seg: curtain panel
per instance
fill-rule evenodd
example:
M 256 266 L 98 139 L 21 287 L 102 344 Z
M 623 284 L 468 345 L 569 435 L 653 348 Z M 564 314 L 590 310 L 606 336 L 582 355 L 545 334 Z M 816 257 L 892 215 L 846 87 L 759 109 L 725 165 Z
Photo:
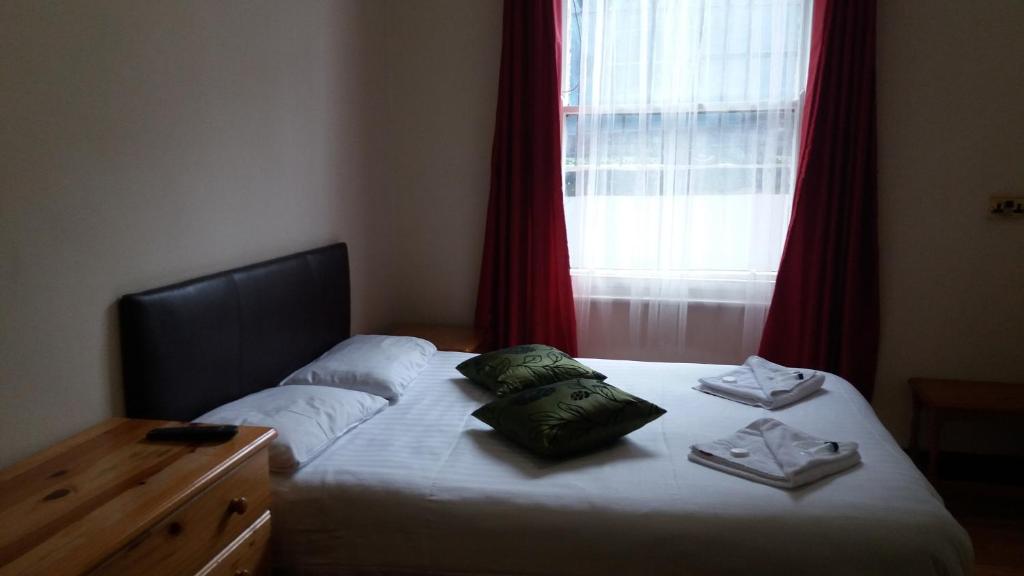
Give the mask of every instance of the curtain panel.
M 491 183 L 484 249 L 476 309 L 476 323 L 487 349 L 529 343 L 540 343 L 554 346 L 573 356 L 577 354 L 576 329 L 561 186 L 561 107 L 560 96 L 562 0 L 505 0 L 503 16 L 502 49 L 495 131 L 492 152 Z
M 652 360 L 736 363 L 757 352 L 792 209 L 802 94 L 805 87 L 809 32 L 809 0 L 732 1 L 698 0 L 568 0 L 565 77 L 563 81 L 565 205 L 580 346 L 584 355 Z
M 760 348 L 760 355 L 779 363 L 831 371 L 845 377 L 870 400 L 873 389 L 877 357 L 879 322 L 876 162 L 875 29 L 876 8 L 874 0 L 816 0 L 809 75 L 793 215 Z

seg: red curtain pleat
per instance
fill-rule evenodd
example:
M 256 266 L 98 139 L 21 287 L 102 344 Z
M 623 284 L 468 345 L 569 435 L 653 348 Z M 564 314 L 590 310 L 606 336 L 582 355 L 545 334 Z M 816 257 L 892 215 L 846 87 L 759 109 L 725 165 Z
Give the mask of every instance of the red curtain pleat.
M 491 183 L 483 259 L 477 299 L 476 322 L 488 349 L 528 343 L 540 343 L 554 346 L 573 356 L 577 353 L 576 328 L 562 196 L 561 151 L 561 106 L 560 93 L 562 8 L 560 0 L 505 0 L 499 90 L 492 156 Z
M 879 321 L 876 161 L 875 32 L 875 0 L 815 0 L 808 82 L 801 135 L 801 146 L 792 216 L 774 293 L 760 347 L 760 355 L 781 364 L 826 370 L 844 376 L 870 400 L 873 389 L 877 358 Z

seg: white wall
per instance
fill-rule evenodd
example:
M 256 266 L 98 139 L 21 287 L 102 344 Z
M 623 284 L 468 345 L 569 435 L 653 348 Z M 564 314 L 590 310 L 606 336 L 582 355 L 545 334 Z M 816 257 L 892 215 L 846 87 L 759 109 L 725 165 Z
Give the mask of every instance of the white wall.
M 387 156 L 391 188 L 396 206 L 394 226 L 401 231 L 395 251 L 396 320 L 415 321 L 472 325 L 483 245 L 490 176 L 490 165 L 500 60 L 502 5 L 501 0 L 433 0 L 429 2 L 389 1 L 387 7 L 385 41 L 387 64 L 391 147 Z
M 916 376 L 1024 381 L 1024 221 L 993 221 L 986 217 L 987 198 L 994 194 L 1024 195 L 1024 71 L 1024 3 L 1017 0 L 988 0 L 981 2 L 918 0 L 880 0 L 878 51 L 879 198 L 881 258 L 882 336 L 875 407 L 882 419 L 899 438 L 906 439 L 909 432 L 910 395 L 905 379 Z M 981 442 L 971 434 L 972 449 L 1023 449 L 1019 444 Z M 963 443 L 947 438 L 949 448 L 964 448 Z
M 0 467 L 122 410 L 115 305 L 118 295 L 339 240 L 351 242 L 356 329 L 388 323 L 389 296 L 386 244 L 373 242 L 378 232 L 374 219 L 388 195 L 377 192 L 373 161 L 383 145 L 376 95 L 383 80 L 373 56 L 381 13 L 372 2 L 181 1 L 165 2 L 44 3 L 27 0 L 0 3 L 0 287 Z

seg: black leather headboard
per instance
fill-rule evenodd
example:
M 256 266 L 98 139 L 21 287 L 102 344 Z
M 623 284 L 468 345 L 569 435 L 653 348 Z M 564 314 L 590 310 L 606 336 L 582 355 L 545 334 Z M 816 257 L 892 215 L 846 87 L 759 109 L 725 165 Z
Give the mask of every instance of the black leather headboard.
M 272 385 L 350 335 L 350 290 L 347 245 L 340 243 L 168 286 L 122 297 L 119 304 L 126 413 L 129 417 L 180 420 L 190 420 L 215 407 Z

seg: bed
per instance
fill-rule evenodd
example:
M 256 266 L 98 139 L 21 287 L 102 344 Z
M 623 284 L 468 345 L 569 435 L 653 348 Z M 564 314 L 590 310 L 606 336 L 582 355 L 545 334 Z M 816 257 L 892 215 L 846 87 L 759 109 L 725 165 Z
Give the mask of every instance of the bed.
M 520 574 L 546 575 L 621 574 L 865 574 L 948 575 L 970 574 L 973 562 L 970 540 L 852 385 L 830 374 L 818 395 L 769 415 L 808 432 L 858 442 L 863 462 L 854 469 L 790 492 L 754 483 L 688 462 L 689 445 L 726 435 L 769 412 L 693 391 L 697 378 L 726 370 L 721 366 L 584 359 L 586 364 L 609 376 L 608 382 L 663 406 L 668 414 L 601 451 L 561 461 L 542 460 L 511 444 L 469 414 L 494 396 L 462 377 L 453 367 L 471 355 L 439 351 L 398 402 L 348 433 L 303 469 L 273 478 L 273 538 L 275 574 Z M 273 385 L 349 334 L 348 260 L 345 245 L 339 244 L 123 298 L 120 304 L 128 416 L 189 420 L 220 404 Z

